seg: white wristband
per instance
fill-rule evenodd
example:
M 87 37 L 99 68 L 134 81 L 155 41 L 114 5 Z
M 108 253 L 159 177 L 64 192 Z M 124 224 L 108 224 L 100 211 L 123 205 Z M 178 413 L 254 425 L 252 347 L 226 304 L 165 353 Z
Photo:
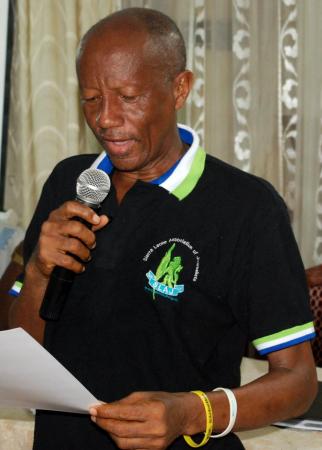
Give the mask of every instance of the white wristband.
M 224 391 L 227 396 L 229 403 L 230 409 L 230 413 L 229 422 L 227 427 L 224 431 L 219 434 L 214 434 L 209 437 L 213 438 L 217 438 L 222 437 L 228 434 L 233 428 L 234 427 L 237 415 L 237 402 L 234 394 L 231 389 L 220 387 L 217 388 L 213 390 L 213 392 L 218 391 Z

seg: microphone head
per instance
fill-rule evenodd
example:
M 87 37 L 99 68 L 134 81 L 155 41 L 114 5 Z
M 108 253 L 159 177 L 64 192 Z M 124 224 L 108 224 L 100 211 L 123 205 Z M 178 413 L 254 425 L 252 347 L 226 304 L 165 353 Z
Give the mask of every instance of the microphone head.
M 86 203 L 93 205 L 99 205 L 105 199 L 109 192 L 111 183 L 108 175 L 103 171 L 99 169 L 92 168 L 88 168 L 80 174 L 77 180 L 76 187 L 77 197 L 81 202 Z

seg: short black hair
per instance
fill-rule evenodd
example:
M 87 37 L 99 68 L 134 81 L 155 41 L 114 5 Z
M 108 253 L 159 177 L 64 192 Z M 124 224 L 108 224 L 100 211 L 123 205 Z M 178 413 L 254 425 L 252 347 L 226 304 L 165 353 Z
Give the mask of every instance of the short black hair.
M 77 59 L 81 56 L 83 48 L 88 38 L 92 35 L 98 33 L 111 23 L 126 23 L 146 32 L 152 40 L 152 44 L 166 70 L 168 76 L 172 79 L 178 74 L 186 69 L 186 48 L 182 34 L 175 22 L 168 16 L 156 10 L 145 8 L 134 7 L 123 9 L 109 15 L 102 19 L 91 27 L 86 33 L 81 40 L 78 52 Z

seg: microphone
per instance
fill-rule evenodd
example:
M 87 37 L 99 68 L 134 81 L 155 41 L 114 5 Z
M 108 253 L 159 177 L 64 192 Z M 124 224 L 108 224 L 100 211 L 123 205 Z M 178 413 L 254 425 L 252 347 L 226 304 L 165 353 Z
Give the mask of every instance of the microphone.
M 42 319 L 52 321 L 57 321 L 60 316 L 67 297 L 75 277 L 75 273 L 68 269 L 56 265 L 51 274 L 50 278 L 39 313 Z M 89 168 L 82 172 L 77 179 L 76 188 L 77 195 L 75 200 L 88 206 L 96 212 L 100 212 L 101 202 L 105 199 L 109 192 L 111 183 L 108 175 L 103 171 L 99 169 Z M 72 220 L 77 220 L 83 223 L 89 228 L 93 225 L 81 218 L 75 217 Z

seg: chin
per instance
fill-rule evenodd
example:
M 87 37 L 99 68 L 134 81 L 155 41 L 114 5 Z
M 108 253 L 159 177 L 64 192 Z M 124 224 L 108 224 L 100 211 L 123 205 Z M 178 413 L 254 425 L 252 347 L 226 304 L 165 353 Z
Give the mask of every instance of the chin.
M 136 160 L 133 159 L 135 158 L 118 158 L 112 157 L 109 155 L 112 163 L 115 169 L 119 171 L 128 172 L 133 172 L 139 170 L 140 166 L 138 165 Z

